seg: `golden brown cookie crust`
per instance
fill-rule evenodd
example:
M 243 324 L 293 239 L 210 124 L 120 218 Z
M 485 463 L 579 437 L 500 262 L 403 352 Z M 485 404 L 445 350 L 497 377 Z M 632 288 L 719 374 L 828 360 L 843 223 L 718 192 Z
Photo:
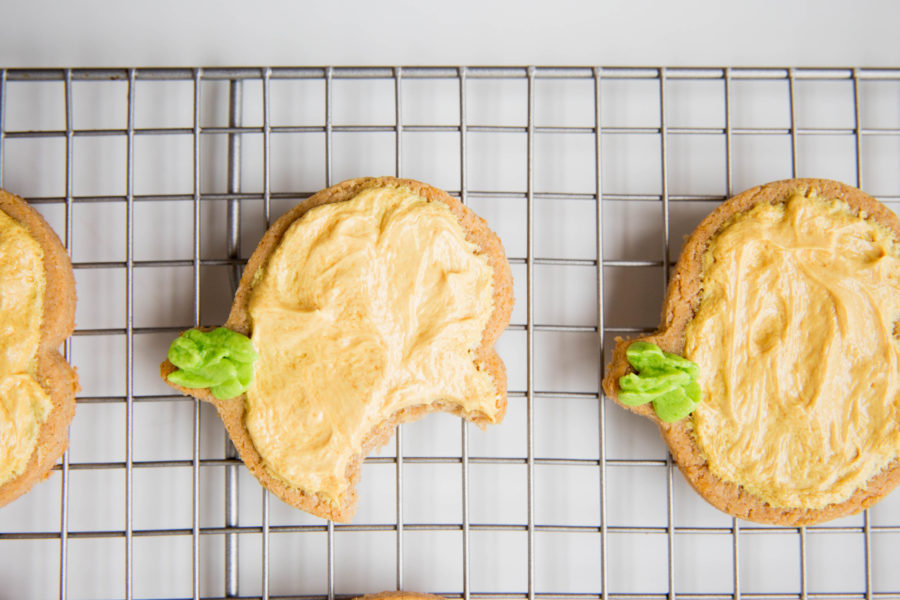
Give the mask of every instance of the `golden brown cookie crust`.
M 444 600 L 441 596 L 430 594 L 414 592 L 396 591 L 385 591 L 375 594 L 369 594 L 359 597 L 353 600 Z
M 0 210 L 24 227 L 42 248 L 44 273 L 46 281 L 40 339 L 37 355 L 37 380 L 50 396 L 53 407 L 39 430 L 36 449 L 29 460 L 23 473 L 0 486 L 0 508 L 26 492 L 36 483 L 45 478 L 68 445 L 68 426 L 75 413 L 75 395 L 79 388 L 75 371 L 58 352 L 59 347 L 73 331 L 76 299 L 74 277 L 70 260 L 60 240 L 40 214 L 29 206 L 25 200 L 0 189 Z
M 603 381 L 603 389 L 607 396 L 617 401 L 619 378 L 632 370 L 625 357 L 627 346 L 636 341 L 645 341 L 657 344 L 665 351 L 682 354 L 684 346 L 685 331 L 700 303 L 702 260 L 710 241 L 730 217 L 763 202 L 774 204 L 785 201 L 794 192 L 815 191 L 820 197 L 843 200 L 858 214 L 863 211 L 868 218 L 892 231 L 896 240 L 900 241 L 900 219 L 885 206 L 860 190 L 836 181 L 820 179 L 789 179 L 752 188 L 726 201 L 704 219 L 687 240 L 671 277 L 658 331 L 650 335 L 627 340 L 616 338 L 616 347 Z M 816 509 L 786 509 L 771 506 L 734 483 L 722 480 L 711 472 L 691 432 L 690 419 L 686 418 L 671 424 L 660 421 L 649 404 L 625 408 L 655 421 L 677 464 L 692 487 L 713 506 L 736 517 L 762 523 L 785 525 L 809 525 L 853 514 L 874 504 L 900 483 L 900 460 L 896 460 L 869 481 L 865 489 L 857 489 L 847 501 Z
M 487 258 L 493 273 L 493 312 L 483 332 L 481 343 L 475 351 L 476 357 L 490 375 L 500 395 L 497 404 L 499 420 L 505 415 L 507 382 L 505 366 L 493 346 L 510 320 L 513 303 L 513 285 L 511 271 L 499 239 L 483 219 L 442 190 L 414 180 L 382 177 L 351 179 L 321 191 L 296 206 L 280 218 L 266 231 L 247 264 L 238 287 L 226 327 L 250 337 L 252 330 L 249 307 L 253 278 L 277 247 L 289 226 L 309 210 L 317 206 L 351 199 L 367 188 L 406 187 L 429 201 L 443 202 L 449 207 L 465 231 L 467 240 L 476 245 Z M 176 369 L 167 359 L 161 366 L 161 375 L 165 381 L 185 394 L 210 402 L 215 405 L 236 448 L 246 466 L 263 485 L 286 503 L 321 517 L 347 523 L 355 513 L 357 501 L 355 485 L 359 478 L 362 461 L 370 451 L 387 443 L 398 424 L 418 419 L 430 412 L 441 411 L 456 414 L 483 427 L 490 423 L 490 419 L 480 411 L 466 413 L 457 405 L 447 402 L 418 405 L 401 410 L 388 417 L 373 429 L 363 443 L 362 453 L 352 459 L 346 471 L 351 486 L 336 505 L 323 495 L 307 493 L 272 476 L 264 466 L 263 461 L 253 444 L 244 421 L 245 395 L 224 401 L 216 399 L 207 389 L 188 389 L 171 384 L 166 377 Z

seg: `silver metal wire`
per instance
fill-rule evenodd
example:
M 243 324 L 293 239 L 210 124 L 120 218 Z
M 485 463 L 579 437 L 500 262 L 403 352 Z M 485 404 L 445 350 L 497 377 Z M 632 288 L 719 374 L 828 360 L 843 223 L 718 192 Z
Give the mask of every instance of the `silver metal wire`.
M 788 82 L 790 114 L 791 162 L 791 177 L 796 177 L 798 165 L 798 150 L 796 122 L 797 107 L 795 91 L 796 87 L 795 80 L 795 69 L 788 69 Z M 800 594 L 801 600 L 806 600 L 808 595 L 807 586 L 807 562 L 806 564 L 807 534 L 806 527 L 800 527 L 798 531 L 799 535 L 800 559 Z
M 234 261 L 230 270 L 230 281 L 232 292 L 236 291 L 241 276 L 240 253 L 240 231 L 241 207 L 239 199 L 231 198 L 227 205 L 228 233 L 227 246 L 228 258 Z M 225 540 L 225 597 L 235 597 L 239 596 L 238 566 L 239 562 L 239 546 L 237 534 L 227 534 Z M 238 501 L 238 477 L 237 466 L 233 464 L 225 468 L 225 510 L 227 527 L 238 527 L 239 506 Z M 239 194 L 241 189 L 241 136 L 231 131 L 228 135 L 228 193 Z M 242 81 L 234 80 L 229 83 L 229 127 L 233 129 L 240 128 L 242 120 Z M 225 438 L 225 458 L 237 458 L 237 452 L 229 437 Z
M 326 143 L 325 147 L 326 161 L 326 187 L 331 186 L 333 182 L 333 85 L 333 67 L 327 67 L 324 74 L 325 78 L 325 135 Z M 327 588 L 328 600 L 334 600 L 335 596 L 334 568 L 334 523 L 329 519 L 327 526 L 327 565 L 328 569 Z
M 66 149 L 66 183 L 65 194 L 66 228 L 64 239 L 66 250 L 71 254 L 73 250 L 72 245 L 73 236 L 72 201 L 72 133 L 73 125 L 72 112 L 71 71 L 67 71 L 65 75 Z M 65 600 L 68 596 L 67 588 L 68 560 L 68 517 L 69 463 L 67 449 L 62 458 L 62 477 L 60 542 L 60 580 L 59 591 L 61 600 Z M 65 358 L 70 361 L 71 351 L 71 338 L 65 342 Z
M 395 436 L 396 468 L 396 483 L 395 487 L 396 505 L 396 589 L 400 590 L 404 589 L 403 582 L 403 565 L 404 557 L 403 534 L 404 529 L 403 514 L 403 426 L 399 425 L 396 429 Z M 403 114 L 402 105 L 403 95 L 401 87 L 402 83 L 402 68 L 397 66 L 394 70 L 395 142 L 395 177 L 401 177 L 403 158 Z
M 725 96 L 725 125 L 726 147 L 726 185 L 727 195 L 731 196 L 734 192 L 732 183 L 733 177 L 732 127 L 731 104 L 732 85 L 731 68 L 726 68 L 724 72 L 725 84 L 724 90 Z M 736 518 L 732 518 L 733 540 L 732 546 L 733 558 L 732 562 L 733 574 L 733 590 L 735 600 L 739 600 L 741 596 L 740 567 L 740 521 Z
M 601 131 L 602 118 L 601 91 L 603 70 L 597 67 L 593 70 L 594 84 L 594 105 L 595 187 L 595 201 L 596 231 L 601 234 L 604 230 L 603 219 L 602 136 Z M 605 435 L 599 435 L 599 478 L 600 492 L 599 496 L 601 559 L 600 569 L 602 586 L 601 593 L 604 597 L 608 594 L 607 585 L 608 562 L 607 551 L 608 546 L 607 497 L 607 464 Z M 602 240 L 598 236 L 596 247 L 597 291 L 598 306 L 597 313 L 598 355 L 602 357 L 605 346 L 604 289 L 603 280 L 604 257 Z M 606 432 L 606 422 L 605 403 L 601 401 L 599 407 L 599 432 Z M 605 359 L 601 359 L 599 367 L 599 378 L 601 382 L 605 374 Z
M 528 83 L 527 88 L 527 185 L 527 220 L 526 287 L 527 291 L 526 302 L 527 316 L 526 323 L 527 367 L 526 391 L 527 397 L 527 489 L 528 572 L 527 587 L 529 600 L 535 598 L 534 564 L 535 558 L 534 483 L 534 367 L 535 363 L 534 348 L 534 241 L 535 234 L 534 216 L 534 67 L 530 66 L 527 70 Z
M 667 289 L 669 281 L 670 245 L 669 236 L 669 174 L 667 145 L 668 135 L 668 127 L 666 113 L 666 68 L 659 68 L 659 75 L 660 143 L 661 186 L 662 230 L 662 263 L 663 295 Z M 674 559 L 675 551 L 674 524 L 675 526 L 674 509 L 673 474 L 674 464 L 671 454 L 667 454 L 667 467 L 666 481 L 667 499 L 667 536 L 668 554 Z M 676 591 L 675 565 L 673 559 L 668 562 L 668 583 L 670 600 L 674 600 Z
M 271 219 L 270 200 L 271 193 L 270 162 L 271 151 L 270 96 L 270 79 L 271 69 L 265 68 L 263 75 L 263 172 L 263 209 L 266 229 L 270 224 Z M 269 493 L 262 488 L 262 516 L 263 530 L 261 566 L 262 572 L 262 600 L 269 600 L 269 530 L 270 526 L 269 519 Z
M 129 69 L 128 76 L 127 140 L 126 207 L 126 246 L 127 250 L 126 281 L 126 404 L 126 519 L 125 545 L 126 575 L 125 595 L 128 600 L 133 599 L 133 569 L 134 559 L 133 542 L 134 478 L 133 467 L 134 445 L 134 412 L 133 407 L 134 385 L 134 241 L 135 229 L 134 206 L 134 133 L 135 69 Z
M 326 599 L 338 597 L 335 535 L 347 532 L 386 532 L 394 537 L 395 586 L 402 590 L 410 579 L 408 533 L 457 532 L 461 539 L 461 588 L 439 591 L 450 597 L 491 599 L 736 598 L 898 598 L 900 592 L 877 590 L 876 536 L 900 535 L 900 522 L 878 522 L 866 511 L 859 525 L 841 523 L 809 527 L 766 527 L 739 521 L 713 526 L 681 525 L 676 508 L 676 476 L 671 458 L 612 458 L 606 446 L 611 419 L 600 390 L 581 392 L 539 388 L 536 333 L 593 334 L 601 357 L 610 335 L 643 333 L 651 323 L 616 323 L 607 315 L 607 269 L 661 269 L 664 290 L 672 263 L 671 216 L 676 205 L 719 202 L 734 192 L 736 140 L 750 136 L 789 136 L 791 173 L 798 174 L 801 136 L 854 136 L 856 184 L 864 186 L 864 139 L 900 135 L 900 127 L 867 126 L 862 119 L 861 85 L 876 81 L 900 82 L 900 69 L 724 68 L 499 67 L 292 67 L 249 68 L 0 70 L 0 186 L 7 178 L 8 140 L 58 138 L 64 143 L 64 194 L 29 199 L 37 205 L 60 205 L 64 210 L 63 241 L 71 254 L 75 230 L 74 207 L 117 202 L 125 207 L 127 252 L 124 260 L 75 260 L 75 270 L 124 269 L 126 282 L 124 327 L 78 328 L 72 339 L 117 335 L 125 337 L 125 389 L 120 395 L 82 394 L 78 405 L 124 405 L 126 442 L 124 459 L 72 462 L 66 452 L 60 464 L 59 531 L 0 531 L 0 542 L 59 540 L 59 598 L 69 598 L 73 540 L 114 539 L 124 542 L 124 598 L 136 597 L 135 572 L 139 560 L 134 540 L 172 536 L 190 538 L 191 597 L 200 598 L 207 563 L 202 541 L 211 537 L 224 540 L 224 597 L 320 598 L 324 596 L 271 594 L 272 539 L 294 532 L 325 536 Z M 136 325 L 135 274 L 149 269 L 190 268 L 193 302 L 190 325 L 207 325 L 201 306 L 201 272 L 212 267 L 228 270 L 233 288 L 240 277 L 241 206 L 260 202 L 266 227 L 271 223 L 272 202 L 308 197 L 315 189 L 272 192 L 272 136 L 291 133 L 323 135 L 325 185 L 334 183 L 335 133 L 393 133 L 394 174 L 408 176 L 406 134 L 451 133 L 459 135 L 459 190 L 447 190 L 465 202 L 521 199 L 525 208 L 526 242 L 523 255 L 510 255 L 510 263 L 525 273 L 524 321 L 509 328 L 525 340 L 525 389 L 510 389 L 509 398 L 525 407 L 526 442 L 524 456 L 472 456 L 468 426 L 460 425 L 460 456 L 417 456 L 404 452 L 404 428 L 397 429 L 395 456 L 369 457 L 365 464 L 394 465 L 396 503 L 393 523 L 340 524 L 272 524 L 269 493 L 262 491 L 259 520 L 240 525 L 238 476 L 241 463 L 230 448 L 221 459 L 201 456 L 202 411 L 199 401 L 191 405 L 191 458 L 141 461 L 134 452 L 135 406 L 180 400 L 175 396 L 135 393 L 135 363 L 144 359 L 134 345 L 138 335 L 178 333 L 182 327 Z M 599 401 L 596 457 L 540 456 L 535 448 L 536 401 Z M 536 467 L 597 469 L 599 523 L 586 524 L 542 523 L 536 508 Z M 536 267 L 578 267 L 596 270 L 596 325 L 540 322 L 535 313 Z M 539 583 L 541 534 L 597 534 L 600 587 L 585 594 L 542 589 Z M 553 133 L 592 136 L 595 174 L 594 192 L 564 192 L 535 189 L 536 139 Z M 584 258 L 541 256 L 536 244 L 537 202 L 591 202 L 595 210 L 596 255 Z M 135 183 L 135 143 L 137 139 L 173 135 L 191 136 L 192 186 L 190 193 L 137 193 Z M 659 203 L 662 228 L 660 259 L 617 259 L 603 253 L 604 213 L 611 202 Z M 134 475 L 160 469 L 191 473 L 190 523 L 182 528 L 134 527 Z M 136 207 L 160 202 L 191 203 L 193 240 L 190 258 L 149 260 L 135 256 Z M 660 139 L 660 193 L 604 192 L 604 139 L 624 135 Z M 121 471 L 125 476 L 124 521 L 120 528 L 70 530 L 72 473 L 102 470 Z M 657 593 L 619 593 L 609 587 L 613 536 L 664 536 L 666 591 Z M 677 193 L 671 188 L 672 137 L 721 135 L 724 139 L 725 189 L 723 195 Z M 460 465 L 460 521 L 447 523 L 408 522 L 404 496 L 414 465 Z M 473 467 L 518 465 L 527 475 L 524 523 L 474 522 L 471 502 Z M 525 190 L 471 189 L 472 134 L 518 134 L 526 140 Z M 520 590 L 478 590 L 471 561 L 478 532 L 519 532 L 527 542 L 525 584 Z M 659 523 L 646 526 L 614 525 L 608 518 L 615 493 L 609 474 L 618 468 L 665 471 L 665 515 Z M 124 194 L 79 195 L 74 187 L 75 141 L 81 137 L 124 136 L 127 174 Z M 677 565 L 678 540 L 695 534 L 730 539 L 732 591 L 720 594 L 683 591 Z M 829 535 L 859 535 L 863 538 L 864 587 L 839 593 L 816 592 L 807 568 L 814 539 Z M 747 540 L 769 536 L 798 542 L 799 589 L 750 594 L 742 562 L 748 557 Z M 63 87 L 64 122 L 62 129 L 7 130 L 9 82 L 58 81 Z M 393 124 L 334 122 L 335 81 L 383 79 L 393 84 Z M 175 127 L 139 127 L 134 112 L 139 81 L 186 81 L 192 85 L 191 123 Z M 594 122 L 575 126 L 542 125 L 536 115 L 536 86 L 547 80 L 584 81 L 592 85 Z M 736 126 L 733 107 L 736 82 L 784 82 L 788 88 L 789 126 Z M 126 86 L 125 128 L 75 127 L 72 83 L 120 81 Z M 468 97 L 474 83 L 487 80 L 523 81 L 527 122 L 516 125 L 472 123 Z M 631 126 L 603 124 L 603 88 L 613 82 L 642 81 L 658 86 L 659 123 Z M 806 82 L 846 82 L 852 86 L 852 125 L 820 127 L 798 122 L 797 87 Z M 724 106 L 724 126 L 673 125 L 668 96 L 671 83 L 721 81 Z M 455 80 L 459 91 L 459 124 L 406 123 L 406 83 L 417 80 Z M 272 121 L 273 83 L 295 80 L 322 81 L 324 92 L 324 119 L 314 125 L 284 125 Z M 213 134 L 228 137 L 226 192 L 202 191 L 201 141 Z M 214 202 L 227 207 L 226 255 L 212 258 L 201 255 L 201 209 Z M 225 474 L 225 511 L 220 525 L 204 525 L 201 512 L 202 474 L 218 469 Z M 241 188 L 241 140 L 246 134 L 262 137 L 262 189 Z M 201 90 L 212 81 L 228 86 L 228 126 L 204 124 Z M 262 123 L 242 121 L 247 82 L 262 85 Z M 245 591 L 238 574 L 260 567 L 259 590 Z M 260 555 L 240 549 L 253 535 L 261 537 Z M 900 194 L 879 196 L 885 200 L 900 201 Z M 72 353 L 71 339 L 64 345 L 67 359 Z M 597 367 L 602 380 L 603 359 Z
M 201 70 L 195 68 L 193 82 L 193 164 L 192 181 L 193 185 L 192 216 L 193 242 L 192 247 L 192 277 L 193 291 L 192 326 L 199 327 L 201 322 L 200 299 L 200 236 L 201 210 L 200 199 L 201 195 L 200 174 L 201 155 L 200 150 Z M 192 569 L 192 596 L 197 600 L 200 596 L 200 446 L 201 419 L 200 401 L 195 398 L 193 403 L 192 478 L 192 537 L 191 541 Z
M 470 465 L 468 427 L 464 422 L 461 426 L 462 436 L 461 462 L 462 474 L 462 504 L 461 509 L 462 531 L 462 578 L 463 600 L 470 600 L 470 533 L 469 510 L 469 469 Z M 466 82 L 467 72 L 465 67 L 460 67 L 458 71 L 459 82 L 460 162 L 460 199 L 463 204 L 467 204 L 468 200 L 467 171 L 467 109 L 467 91 Z
M 855 144 L 856 158 L 855 165 L 856 187 L 863 189 L 862 162 L 862 146 L 860 96 L 860 87 L 858 69 L 853 69 L 853 120 L 855 132 Z M 873 593 L 871 536 L 870 514 L 867 509 L 864 513 L 864 546 L 866 594 L 867 599 L 871 598 Z

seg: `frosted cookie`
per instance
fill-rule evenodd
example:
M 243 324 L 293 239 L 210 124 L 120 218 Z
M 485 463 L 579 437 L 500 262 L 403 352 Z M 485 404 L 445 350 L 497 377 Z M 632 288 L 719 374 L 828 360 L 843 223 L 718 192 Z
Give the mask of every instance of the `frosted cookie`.
M 356 599 L 357 600 L 443 600 L 443 597 L 435 595 L 415 592 L 395 591 L 386 591 L 375 594 L 367 594 Z
M 502 421 L 506 406 L 506 369 L 492 346 L 509 321 L 513 301 L 511 273 L 500 242 L 482 219 L 444 192 L 419 182 L 388 177 L 349 180 L 319 192 L 280 218 L 264 235 L 244 271 L 226 327 L 212 332 L 190 331 L 174 342 L 161 375 L 178 389 L 215 404 L 244 462 L 263 485 L 291 505 L 337 521 L 349 521 L 357 504 L 355 487 L 363 458 L 370 450 L 387 442 L 396 425 L 436 410 L 452 412 L 483 426 Z
M 795 179 L 755 187 L 723 203 L 698 226 L 686 243 L 672 276 L 658 332 L 635 340 L 619 340 L 602 386 L 606 394 L 631 410 L 655 420 L 686 480 L 711 504 L 736 517 L 773 524 L 812 524 L 852 514 L 875 503 L 900 482 L 900 324 L 900 221 L 895 214 L 862 191 L 831 180 Z
M 27 492 L 36 482 L 46 477 L 69 443 L 67 429 L 75 410 L 75 394 L 78 388 L 76 374 L 59 353 L 59 347 L 74 328 L 75 288 L 71 263 L 60 241 L 44 219 L 21 198 L 0 190 L 0 507 Z

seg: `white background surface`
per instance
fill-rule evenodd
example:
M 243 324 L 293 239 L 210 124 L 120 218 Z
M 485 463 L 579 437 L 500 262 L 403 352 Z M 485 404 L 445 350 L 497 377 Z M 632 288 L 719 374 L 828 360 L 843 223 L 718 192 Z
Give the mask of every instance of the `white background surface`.
M 0 67 L 27 66 L 497 64 L 900 66 L 899 3 L 854 3 L 472 2 L 4 2 L 0 5 Z M 191 467 L 148 467 L 148 461 L 191 461 L 194 404 L 169 394 L 155 372 L 173 332 L 136 334 L 132 450 L 135 463 L 131 523 L 138 535 L 126 557 L 124 345 L 126 274 L 125 224 L 127 81 L 74 81 L 72 87 L 73 128 L 84 133 L 72 139 L 72 249 L 79 295 L 78 329 L 109 330 L 102 335 L 76 335 L 71 348 L 84 391 L 71 432 L 69 481 L 63 486 L 60 471 L 0 513 L 0 532 L 46 532 L 46 539 L 0 539 L 0 597 L 54 597 L 60 588 L 60 499 L 68 497 L 67 588 L 69 598 L 124 597 L 129 572 L 135 597 L 187 597 L 193 592 Z M 667 594 L 671 574 L 678 593 L 730 595 L 737 565 L 743 593 L 831 593 L 896 592 L 900 587 L 896 558 L 900 542 L 900 491 L 869 512 L 810 530 L 803 543 L 797 530 L 738 523 L 741 534 L 735 543 L 732 519 L 710 507 L 665 465 L 666 451 L 653 425 L 607 403 L 604 430 L 608 581 L 600 582 L 600 414 L 596 337 L 589 330 L 535 333 L 534 450 L 537 460 L 572 459 L 574 464 L 538 463 L 534 477 L 535 592 L 593 594 Z M 485 432 L 469 427 L 469 488 L 471 594 L 526 594 L 528 587 L 527 523 L 526 312 L 526 80 L 522 78 L 468 80 L 468 124 L 513 129 L 467 133 L 469 202 L 502 237 L 513 266 L 518 302 L 511 329 L 497 345 L 509 369 L 511 397 L 505 424 Z M 596 232 L 593 80 L 548 80 L 535 82 L 535 125 L 588 128 L 588 132 L 544 133 L 534 140 L 535 257 L 587 261 L 579 266 L 536 265 L 534 311 L 537 324 L 589 328 L 596 324 Z M 653 327 L 662 293 L 662 240 L 659 82 L 652 71 L 647 79 L 619 80 L 605 72 L 601 95 L 603 135 L 604 259 L 650 265 L 604 268 L 606 327 Z M 136 82 L 134 127 L 173 130 L 134 136 L 135 260 L 192 259 L 192 112 L 192 81 Z M 892 133 L 865 135 L 856 155 L 852 80 L 800 81 L 795 91 L 797 128 L 833 128 L 834 135 L 799 134 L 796 174 L 855 181 L 858 163 L 865 188 L 896 209 L 900 191 L 900 82 L 864 80 L 860 85 L 860 126 Z M 441 414 L 403 428 L 404 588 L 462 594 L 461 465 L 410 460 L 461 456 L 459 419 Z M 686 233 L 727 193 L 724 82 L 712 80 L 670 80 L 666 86 L 669 127 L 708 128 L 710 132 L 667 137 L 670 204 L 671 260 Z M 42 134 L 5 138 L 3 185 L 33 200 L 57 231 L 65 231 L 65 90 L 62 82 L 8 81 L 4 108 L 6 132 Z M 334 536 L 334 592 L 357 594 L 396 586 L 396 466 L 375 460 L 364 467 L 356 531 L 338 528 Z M 792 175 L 788 82 L 782 73 L 774 80 L 733 81 L 732 127 L 776 131 L 733 137 L 733 190 Z M 270 498 L 269 525 L 314 528 L 269 535 L 269 591 L 273 594 L 327 594 L 327 537 L 323 522 Z M 323 131 L 272 134 L 271 192 L 291 196 L 272 200 L 273 217 L 283 213 L 299 197 L 326 186 Z M 192 268 L 165 265 L 135 268 L 134 326 L 180 329 L 191 323 Z M 262 85 L 258 78 L 244 83 L 242 236 L 245 258 L 263 232 Z M 459 132 L 404 132 L 402 173 L 459 192 Z M 337 79 L 333 84 L 334 126 L 394 124 L 394 81 Z M 394 132 L 334 132 L 333 179 L 394 171 Z M 403 80 L 403 124 L 455 127 L 459 122 L 459 87 L 450 79 Z M 324 126 L 324 81 L 272 81 L 272 126 Z M 208 130 L 201 135 L 200 193 L 211 196 L 226 191 L 226 136 Z M 200 535 L 196 575 L 201 596 L 223 594 L 223 535 Z M 223 469 L 204 465 L 199 472 L 198 527 L 223 527 Z M 223 322 L 231 299 L 225 266 L 201 269 L 201 322 Z M 261 594 L 262 535 L 248 530 L 240 533 L 241 594 Z M 223 203 L 205 197 L 201 215 L 201 257 L 224 258 Z M 203 81 L 200 126 L 209 129 L 227 124 L 227 83 Z M 200 460 L 222 459 L 222 426 L 210 405 L 200 407 Z M 254 479 L 240 469 L 240 526 L 261 527 L 263 494 Z M 669 555 L 667 492 L 672 492 L 673 553 Z M 865 562 L 865 524 L 872 526 L 870 561 Z M 397 450 L 393 441 L 377 455 L 388 462 Z M 84 268 L 91 261 L 110 262 L 109 268 Z
M 466 0 L 434 2 L 408 0 L 307 2 L 223 0 L 124 2 L 113 0 L 85 0 L 80 2 L 3 0 L 0 4 L 0 64 L 7 66 L 333 65 L 421 64 L 700 65 L 885 66 L 900 63 L 900 40 L 896 28 L 900 18 L 900 3 L 884 0 L 866 2 L 757 0 L 752 2 L 615 0 L 594 2 L 573 0 L 535 1 Z

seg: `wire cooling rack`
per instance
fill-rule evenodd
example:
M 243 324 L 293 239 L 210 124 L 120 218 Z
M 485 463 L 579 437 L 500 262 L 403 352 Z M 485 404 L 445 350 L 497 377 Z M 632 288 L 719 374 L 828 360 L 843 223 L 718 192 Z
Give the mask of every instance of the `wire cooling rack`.
M 900 194 L 900 71 L 890 69 L 452 68 L 329 68 L 0 70 L 0 185 L 28 198 L 53 224 L 73 257 L 79 300 L 76 331 L 64 348 L 82 382 L 69 450 L 49 479 L 0 512 L 0 596 L 12 598 L 329 598 L 393 589 L 418 590 L 465 598 L 900 598 L 900 497 L 895 493 L 863 514 L 811 528 L 769 527 L 733 519 L 709 507 L 683 482 L 652 425 L 604 401 L 598 383 L 614 337 L 655 328 L 668 273 L 684 236 L 721 200 L 754 184 L 792 176 L 828 177 L 859 185 L 896 210 Z M 503 240 L 514 272 L 517 302 L 511 326 L 497 345 L 509 369 L 509 410 L 505 423 L 482 432 L 444 414 L 400 427 L 393 443 L 367 459 L 363 468 L 359 512 L 351 525 L 333 525 L 271 499 L 236 459 L 212 407 L 172 394 L 156 373 L 171 338 L 188 326 L 224 323 L 240 268 L 270 221 L 321 187 L 351 177 L 384 174 L 417 178 L 446 189 L 486 217 Z

